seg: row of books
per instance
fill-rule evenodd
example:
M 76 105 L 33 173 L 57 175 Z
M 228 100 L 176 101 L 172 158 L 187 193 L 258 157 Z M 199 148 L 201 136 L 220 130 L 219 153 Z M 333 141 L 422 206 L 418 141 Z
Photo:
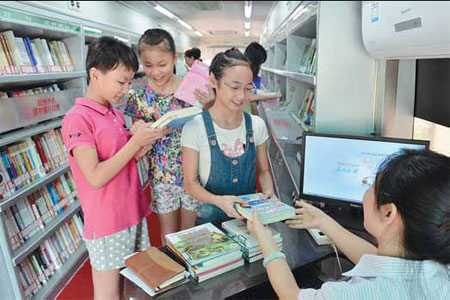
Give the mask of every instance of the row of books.
M 302 57 L 300 63 L 300 72 L 306 74 L 315 75 L 316 73 L 317 58 L 316 43 L 316 39 L 312 39 L 311 43 L 309 45 L 307 44 L 304 45 L 303 50 Z
M 175 233 L 165 235 L 167 247 L 182 260 L 189 273 L 197 282 L 201 282 L 237 268 L 244 265 L 244 261 L 240 245 L 211 223 L 207 223 Z
M 46 93 L 61 91 L 57 84 L 47 85 L 49 86 L 31 88 L 26 90 L 22 90 L 12 91 L 14 90 L 6 91 L 4 92 L 0 91 L 0 99 L 4 99 L 11 98 L 29 96 L 34 95 L 38 95 Z
M 48 132 L 25 139 L 18 143 L 10 145 L 0 149 L 0 200 L 23 188 L 29 184 L 41 178 L 51 171 L 59 167 L 67 162 L 67 157 L 66 148 L 64 147 L 61 129 L 51 129 Z
M 242 220 L 234 219 L 222 223 L 222 227 L 231 238 L 240 245 L 244 260 L 249 263 L 250 263 L 263 259 L 262 251 L 256 239 L 249 231 L 246 224 Z M 281 235 L 278 231 L 273 228 L 269 227 L 272 232 L 272 235 L 277 243 L 278 247 L 282 250 L 282 239 Z
M 78 213 L 61 226 L 34 251 L 18 264 L 18 278 L 26 298 L 35 294 L 46 284 L 54 273 L 63 266 L 70 256 L 73 253 L 81 246 L 83 233 L 83 221 L 81 213 Z
M 6 227 L 13 251 L 18 248 L 35 235 L 39 233 L 43 229 L 56 217 L 62 214 L 68 208 L 70 204 L 76 201 L 77 195 L 72 175 L 70 170 L 57 179 L 47 184 L 40 189 L 36 191 L 24 198 L 19 200 L 13 205 L 4 211 L 5 221 Z
M 314 108 L 313 103 L 314 105 L 315 94 L 313 90 L 309 89 L 306 93 L 302 104 L 299 110 L 298 114 L 298 118 L 306 125 L 311 126 L 312 124 L 314 112 Z
M 19 74 L 29 74 L 55 72 L 68 72 L 74 70 L 73 66 L 74 64 L 67 45 L 64 41 L 50 41 L 45 39 L 37 38 L 32 40 L 28 37 L 15 37 L 13 31 L 9 30 L 0 33 L 0 72 L 8 75 Z

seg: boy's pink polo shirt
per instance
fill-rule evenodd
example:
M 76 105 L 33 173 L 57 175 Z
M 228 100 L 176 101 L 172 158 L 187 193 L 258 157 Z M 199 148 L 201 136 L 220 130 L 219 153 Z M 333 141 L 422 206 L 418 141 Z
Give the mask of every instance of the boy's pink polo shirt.
M 71 152 L 76 146 L 84 145 L 97 149 L 99 161 L 104 161 L 110 158 L 122 148 L 128 141 L 131 135 L 125 128 L 126 124 L 122 113 L 116 109 L 103 106 L 94 101 L 83 98 L 77 98 L 75 104 L 64 117 L 62 125 L 62 131 L 65 145 L 69 154 L 69 160 L 84 215 L 84 235 L 86 239 L 94 239 L 115 233 L 137 224 L 151 212 L 140 182 L 136 161 L 132 159 L 120 172 L 101 188 L 97 189 L 93 187 L 86 181 Z

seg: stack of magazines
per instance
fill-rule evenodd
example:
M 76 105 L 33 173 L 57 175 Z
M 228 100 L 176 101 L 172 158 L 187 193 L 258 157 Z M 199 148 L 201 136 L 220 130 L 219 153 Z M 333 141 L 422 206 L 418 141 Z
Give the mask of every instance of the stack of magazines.
M 166 243 L 170 250 L 183 260 L 191 276 L 199 282 L 209 279 L 244 265 L 241 249 L 240 245 L 211 223 L 207 223 L 195 227 L 171 234 L 165 235 Z
M 242 221 L 237 219 L 233 219 L 222 223 L 222 227 L 227 233 L 230 237 L 240 245 L 243 256 L 246 262 L 251 263 L 259 260 L 263 258 L 262 252 L 260 247 L 256 239 L 249 231 L 246 224 Z M 278 247 L 282 250 L 282 239 L 281 235 L 278 231 L 274 229 L 269 227 L 276 242 Z

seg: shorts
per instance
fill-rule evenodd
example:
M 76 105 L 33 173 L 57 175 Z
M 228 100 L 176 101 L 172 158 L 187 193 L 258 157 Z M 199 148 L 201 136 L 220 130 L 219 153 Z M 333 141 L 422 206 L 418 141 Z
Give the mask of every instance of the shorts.
M 152 186 L 151 192 L 152 196 L 151 209 L 154 212 L 159 214 L 164 213 L 169 213 L 177 210 L 181 207 L 185 210 L 192 211 L 196 211 L 198 206 L 198 201 L 189 196 L 186 192 L 184 188 L 173 184 L 157 184 Z
M 122 268 L 124 267 L 124 258 L 133 253 L 147 249 L 150 247 L 150 243 L 146 219 L 145 217 L 139 224 L 110 235 L 95 239 L 89 240 L 85 239 L 86 245 L 89 255 L 90 262 L 93 268 L 99 271 L 104 271 Z

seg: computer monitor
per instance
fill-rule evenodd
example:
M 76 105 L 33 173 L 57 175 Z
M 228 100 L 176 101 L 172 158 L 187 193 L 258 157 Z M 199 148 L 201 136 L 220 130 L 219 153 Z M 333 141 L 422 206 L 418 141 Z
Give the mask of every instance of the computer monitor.
M 364 193 L 373 183 L 379 166 L 386 158 L 404 148 L 411 149 L 428 149 L 429 141 L 422 141 L 402 139 L 385 138 L 324 134 L 304 133 L 303 137 L 301 177 L 300 188 L 301 199 L 339 204 L 348 204 L 352 206 L 362 206 Z

